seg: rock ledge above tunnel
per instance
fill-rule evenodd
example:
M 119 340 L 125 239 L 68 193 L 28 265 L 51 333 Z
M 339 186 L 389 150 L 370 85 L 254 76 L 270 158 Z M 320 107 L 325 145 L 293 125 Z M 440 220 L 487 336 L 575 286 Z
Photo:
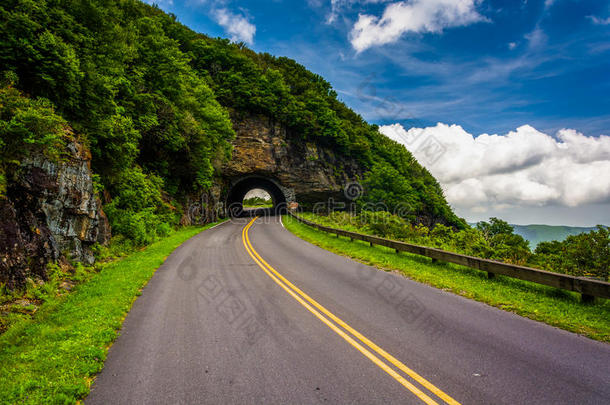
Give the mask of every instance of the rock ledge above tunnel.
M 362 169 L 355 160 L 338 156 L 329 148 L 325 148 L 312 143 L 304 142 L 281 125 L 267 117 L 260 115 L 234 114 L 233 119 L 236 135 L 232 157 L 221 169 L 222 177 L 220 181 L 221 194 L 227 199 L 232 187 L 249 176 L 256 176 L 273 180 L 282 190 L 287 202 L 295 201 L 304 206 L 311 206 L 315 203 L 333 198 L 339 200 L 343 199 L 343 188 L 346 183 L 362 177 Z

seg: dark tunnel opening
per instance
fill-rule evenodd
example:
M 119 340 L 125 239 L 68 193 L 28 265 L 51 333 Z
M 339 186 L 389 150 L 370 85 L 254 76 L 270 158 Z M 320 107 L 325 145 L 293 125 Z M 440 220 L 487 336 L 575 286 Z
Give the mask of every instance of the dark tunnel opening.
M 286 197 L 278 185 L 271 179 L 255 176 L 242 179 L 232 186 L 227 195 L 226 205 L 228 214 L 232 217 L 265 216 L 277 215 L 285 212 L 287 205 Z M 265 191 L 270 195 L 273 205 L 271 208 L 261 208 L 245 209 L 243 205 L 243 200 L 247 193 L 254 189 L 261 189 Z

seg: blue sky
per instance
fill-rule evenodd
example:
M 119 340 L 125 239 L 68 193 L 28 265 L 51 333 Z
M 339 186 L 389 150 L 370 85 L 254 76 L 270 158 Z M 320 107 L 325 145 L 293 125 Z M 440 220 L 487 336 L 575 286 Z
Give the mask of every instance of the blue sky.
M 424 156 L 415 155 L 441 182 L 453 206 L 470 221 L 497 214 L 515 222 L 540 222 L 585 225 L 610 222 L 610 172 L 591 174 L 610 167 L 610 138 L 599 135 L 610 135 L 610 1 L 542 0 L 405 0 L 309 0 L 305 1 L 158 0 L 157 4 L 194 30 L 213 36 L 228 37 L 246 42 L 254 50 L 292 58 L 329 80 L 344 102 L 370 122 L 388 126 L 383 132 L 398 139 L 413 127 L 428 128 L 426 135 L 445 140 L 444 149 L 451 149 L 440 162 L 426 162 Z M 508 164 L 497 170 L 517 182 L 525 178 L 534 183 L 521 200 L 517 199 L 510 204 L 499 204 L 504 194 L 483 184 L 486 175 L 489 184 L 500 181 L 490 176 L 499 174 L 480 172 L 454 177 L 463 167 L 447 164 L 453 154 L 470 157 L 473 142 L 483 133 L 501 135 L 476 144 L 482 154 L 494 152 L 508 161 L 515 160 L 513 144 L 505 139 L 518 140 L 529 146 L 522 153 L 532 155 L 530 171 L 525 174 L 523 165 L 512 167 Z M 566 162 L 596 178 L 580 178 L 588 187 L 570 185 L 568 172 L 560 182 L 550 173 L 540 171 L 558 161 Z M 479 179 L 481 195 L 486 197 L 489 203 L 466 201 L 450 191 L 452 186 L 463 188 L 463 181 Z M 608 153 L 583 161 L 582 144 Z M 545 212 L 544 207 L 550 208 L 538 220 L 527 212 Z M 575 188 L 592 197 L 587 199 L 568 190 Z M 537 153 L 541 142 L 548 147 L 545 153 Z M 576 130 L 578 137 L 565 134 L 564 129 Z M 565 154 L 566 145 L 571 145 L 572 154 Z M 455 136 L 462 136 L 462 142 L 452 142 Z M 542 199 L 529 198 L 538 191 Z M 445 123 L 450 131 L 436 123 Z
M 357 52 L 350 40 L 350 34 L 360 14 L 381 17 L 386 7 L 396 1 L 371 0 L 360 1 L 338 0 L 334 9 L 330 0 L 290 1 L 251 1 L 159 0 L 160 7 L 177 15 L 180 21 L 198 31 L 214 36 L 241 38 L 218 24 L 217 10 L 224 10 L 249 22 L 257 30 L 249 44 L 254 50 L 291 57 L 330 81 L 345 102 L 370 121 L 379 124 L 400 122 L 406 125 L 429 125 L 437 122 L 458 123 L 471 133 L 504 133 L 526 123 L 546 132 L 553 132 L 564 127 L 576 128 L 588 135 L 610 134 L 610 23 L 610 2 L 598 1 L 556 0 L 552 2 L 542 0 L 473 2 L 480 19 L 461 26 L 449 26 L 438 32 L 405 31 L 397 40 Z M 383 109 L 366 97 L 373 94 L 393 106 Z

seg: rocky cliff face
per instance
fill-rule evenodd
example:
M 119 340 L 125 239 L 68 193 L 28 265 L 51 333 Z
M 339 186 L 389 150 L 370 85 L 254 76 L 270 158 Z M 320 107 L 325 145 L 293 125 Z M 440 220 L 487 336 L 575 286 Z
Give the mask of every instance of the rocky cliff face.
M 64 257 L 91 264 L 94 258 L 90 249 L 95 242 L 104 243 L 110 238 L 110 230 L 107 219 L 101 209 L 101 203 L 94 193 L 90 167 L 91 153 L 79 142 L 71 142 L 66 149 L 67 156 L 59 162 L 53 162 L 41 155 L 35 154 L 22 161 L 21 166 L 11 177 L 8 185 L 6 199 L 0 199 L 0 282 L 7 283 L 10 288 L 16 287 L 28 277 L 46 278 L 46 267 L 47 263 Z
M 321 201 L 325 201 L 330 197 L 343 200 L 343 189 L 346 183 L 362 177 L 362 169 L 355 160 L 338 156 L 329 148 L 325 148 L 312 143 L 307 143 L 292 134 L 283 126 L 264 116 L 242 115 L 234 114 L 232 117 L 236 134 L 232 159 L 223 166 L 222 173 L 225 190 L 230 187 L 232 183 L 247 175 L 260 175 L 276 180 L 285 190 L 288 199 L 294 199 L 301 204 L 309 205 Z

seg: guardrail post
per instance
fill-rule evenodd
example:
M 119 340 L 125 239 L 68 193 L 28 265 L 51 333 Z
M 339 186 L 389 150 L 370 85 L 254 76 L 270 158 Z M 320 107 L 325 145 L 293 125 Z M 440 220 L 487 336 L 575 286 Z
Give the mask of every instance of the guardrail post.
M 395 249 L 395 251 L 398 255 L 400 252 L 400 250 L 399 249 Z
M 494 274 L 496 273 L 488 272 L 487 273 L 487 278 L 490 279 L 494 279 L 496 275 Z
M 595 297 L 591 295 L 582 293 L 584 294 L 581 294 L 581 302 L 584 303 L 592 303 L 595 301 Z
M 373 248 L 373 242 L 369 242 L 371 248 L 372 246 Z

